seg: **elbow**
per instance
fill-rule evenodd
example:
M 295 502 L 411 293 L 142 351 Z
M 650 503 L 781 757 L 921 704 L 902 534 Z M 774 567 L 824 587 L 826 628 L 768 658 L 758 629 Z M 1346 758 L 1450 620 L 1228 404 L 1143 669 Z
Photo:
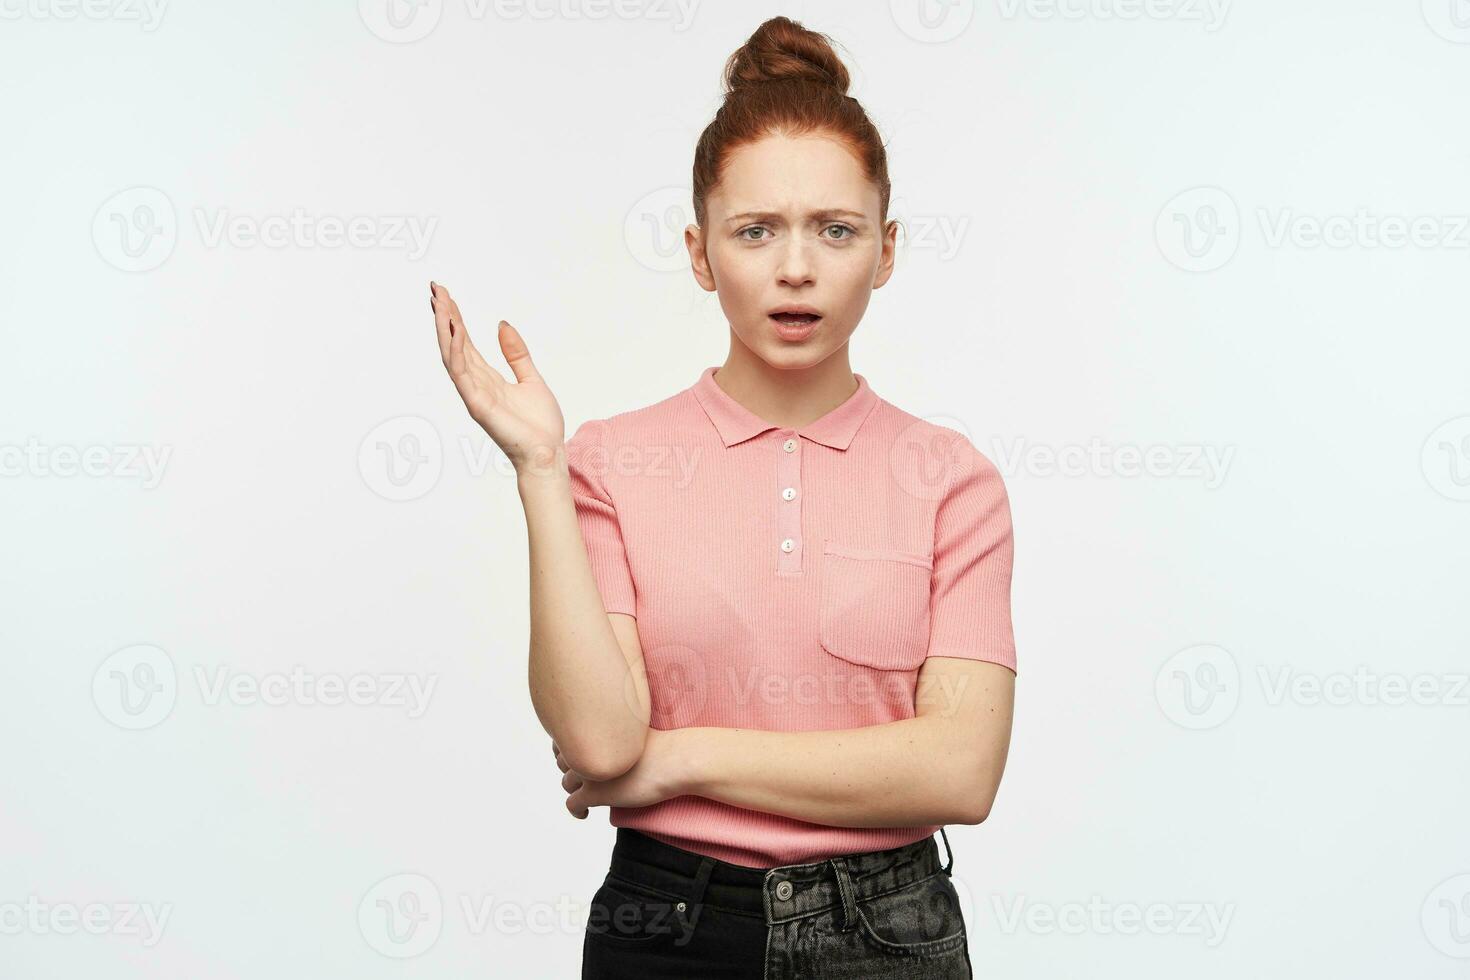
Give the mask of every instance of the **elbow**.
M 979 799 L 973 798 L 960 802 L 955 819 L 951 823 L 970 825 L 976 825 L 981 823 L 989 816 L 991 801 L 987 799 Z
M 1004 748 L 998 753 L 984 745 L 971 745 L 950 754 L 954 768 L 962 777 L 948 784 L 947 804 L 955 823 L 973 825 L 983 823 L 988 817 L 998 793 L 1005 762 Z
M 644 736 L 596 739 L 594 744 L 580 744 L 562 748 L 563 759 L 570 768 L 587 780 L 597 782 L 609 781 L 623 776 L 634 767 L 642 756 Z
M 567 758 L 569 767 L 589 782 L 606 782 L 620 777 L 632 769 L 636 762 L 636 757 L 630 761 L 625 758 L 606 754 L 590 754 L 584 758 Z
M 992 779 L 976 779 L 958 785 L 949 801 L 951 807 L 952 823 L 974 825 L 984 822 L 988 817 L 995 799 L 998 787 Z

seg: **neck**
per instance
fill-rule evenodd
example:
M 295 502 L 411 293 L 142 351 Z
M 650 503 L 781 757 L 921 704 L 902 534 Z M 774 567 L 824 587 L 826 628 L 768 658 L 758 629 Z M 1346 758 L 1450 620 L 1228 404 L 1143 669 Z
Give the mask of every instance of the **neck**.
M 787 369 L 773 367 L 732 338 L 731 350 L 724 364 L 717 369 L 712 380 L 733 399 L 755 415 L 772 424 L 785 428 L 799 428 L 823 416 L 847 400 L 858 389 L 858 383 L 850 367 L 847 344 L 818 364 L 803 368 Z

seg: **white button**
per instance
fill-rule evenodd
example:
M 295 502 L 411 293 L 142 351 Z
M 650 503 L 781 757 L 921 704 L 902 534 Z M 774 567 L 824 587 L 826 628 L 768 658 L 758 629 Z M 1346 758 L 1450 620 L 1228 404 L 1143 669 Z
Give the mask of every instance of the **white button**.
M 796 495 L 795 487 L 788 487 L 782 490 L 782 495 L 783 499 L 789 501 L 794 499 Z
M 788 538 L 782 541 L 780 546 L 783 551 L 789 553 L 794 549 L 794 539 Z
M 795 449 L 797 444 L 795 439 L 787 438 L 782 445 L 783 450 L 789 453 L 793 452 Z

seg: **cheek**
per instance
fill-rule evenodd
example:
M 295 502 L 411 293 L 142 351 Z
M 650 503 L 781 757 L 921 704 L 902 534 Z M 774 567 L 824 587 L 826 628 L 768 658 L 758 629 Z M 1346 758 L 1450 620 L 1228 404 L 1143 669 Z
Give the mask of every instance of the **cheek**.
M 757 291 L 769 275 L 757 252 L 730 248 L 711 248 L 709 252 L 710 267 L 721 293 L 728 291 L 732 296 L 749 295 Z
M 711 251 L 710 264 L 721 307 L 731 319 L 748 318 L 762 313 L 762 306 L 772 274 L 761 262 L 753 258 L 750 252 L 729 252 L 721 254 Z
M 830 261 L 825 270 L 825 293 L 834 313 L 859 314 L 865 309 L 872 292 L 878 262 L 867 252 L 854 249 Z
M 855 246 L 835 254 L 830 267 L 830 276 L 846 291 L 871 289 L 881 258 L 881 247 L 859 247 Z

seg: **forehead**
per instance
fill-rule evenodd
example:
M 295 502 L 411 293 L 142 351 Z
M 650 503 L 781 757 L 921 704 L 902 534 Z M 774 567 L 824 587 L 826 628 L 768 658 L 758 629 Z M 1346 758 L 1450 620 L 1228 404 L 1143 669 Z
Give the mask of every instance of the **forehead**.
M 737 148 L 728 155 L 720 180 L 708 202 L 711 211 L 728 214 L 756 210 L 800 212 L 816 208 L 844 208 L 876 215 L 880 201 L 878 190 L 864 175 L 858 160 L 843 144 L 830 136 L 810 134 L 796 137 L 772 134 Z

